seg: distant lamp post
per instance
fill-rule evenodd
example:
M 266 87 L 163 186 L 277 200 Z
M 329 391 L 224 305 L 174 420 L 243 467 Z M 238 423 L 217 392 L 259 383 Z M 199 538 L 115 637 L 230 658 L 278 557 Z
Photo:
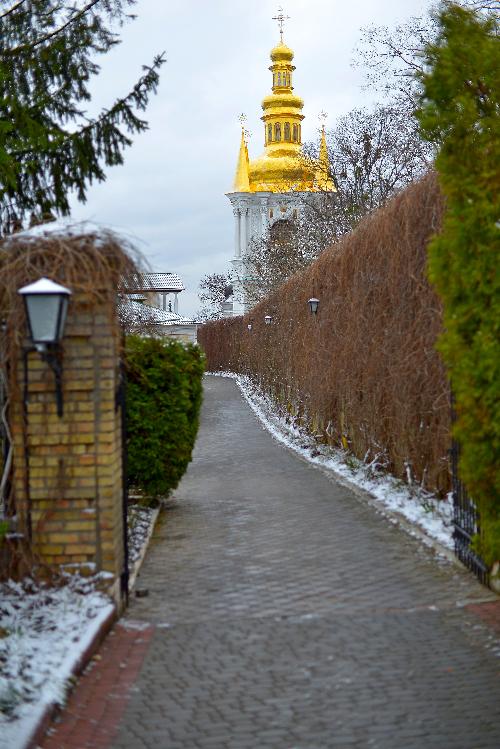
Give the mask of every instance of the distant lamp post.
M 270 325 L 272 321 L 272 316 L 268 315 L 267 314 L 264 318 L 265 322 L 266 325 Z
M 248 323 L 247 327 L 248 331 L 251 331 L 252 329 L 252 323 Z
M 314 315 L 316 315 L 318 311 L 319 303 L 319 299 L 313 297 L 309 299 L 307 303 L 308 303 L 310 310 L 310 312 Z
M 67 313 L 69 298 L 72 292 L 67 288 L 55 283 L 46 277 L 41 279 L 18 290 L 24 301 L 30 336 L 32 343 L 41 355 L 43 360 L 47 362 L 54 372 L 56 384 L 57 414 L 61 417 L 63 413 L 62 380 L 62 365 L 60 343 L 63 336 Z

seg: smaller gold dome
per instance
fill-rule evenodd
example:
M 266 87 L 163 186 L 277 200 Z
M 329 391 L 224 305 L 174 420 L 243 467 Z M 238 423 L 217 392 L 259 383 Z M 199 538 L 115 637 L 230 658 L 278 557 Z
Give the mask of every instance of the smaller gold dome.
M 291 111 L 295 114 L 300 114 L 304 104 L 303 99 L 289 92 L 284 91 L 280 93 L 273 93 L 265 97 L 262 102 L 262 108 L 265 113 L 276 110 L 276 113 L 281 113 L 281 110 Z
M 282 42 L 272 49 L 270 55 L 272 62 L 282 62 L 291 61 L 294 56 L 293 51 L 287 46 Z

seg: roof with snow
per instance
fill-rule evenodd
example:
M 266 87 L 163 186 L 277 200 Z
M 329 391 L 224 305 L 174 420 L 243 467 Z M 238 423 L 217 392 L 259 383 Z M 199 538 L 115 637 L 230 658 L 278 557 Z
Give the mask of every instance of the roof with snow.
M 176 273 L 164 272 L 159 273 L 145 273 L 141 274 L 141 279 L 138 279 L 137 287 L 138 288 L 130 291 L 155 292 L 172 292 L 181 291 L 185 289 L 184 285 L 181 279 Z

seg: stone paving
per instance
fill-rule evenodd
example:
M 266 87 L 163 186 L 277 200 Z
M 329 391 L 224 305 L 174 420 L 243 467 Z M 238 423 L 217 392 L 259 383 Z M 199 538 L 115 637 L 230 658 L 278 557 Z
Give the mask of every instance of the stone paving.
M 494 626 L 500 622 L 500 601 L 464 570 L 434 556 L 429 549 L 393 525 L 361 498 L 274 441 L 254 417 L 231 379 L 206 377 L 202 425 L 194 460 L 157 528 L 137 585 L 150 591 L 148 596 L 133 599 L 124 621 L 103 649 L 103 662 L 84 677 L 59 725 L 55 725 L 43 749 L 81 749 L 100 746 L 115 749 L 358 749 L 498 749 L 500 745 L 500 646 Z M 130 669 L 125 632 L 131 628 L 144 633 L 140 668 L 134 661 L 134 678 L 109 689 L 101 675 L 117 657 L 125 673 Z M 78 701 L 79 693 L 94 689 L 95 703 Z M 87 733 L 77 733 L 78 717 L 87 721 Z

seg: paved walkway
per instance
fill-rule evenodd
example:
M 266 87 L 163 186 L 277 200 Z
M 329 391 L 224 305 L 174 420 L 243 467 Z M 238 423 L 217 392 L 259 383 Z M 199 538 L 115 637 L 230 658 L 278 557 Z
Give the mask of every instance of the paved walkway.
M 384 749 L 498 749 L 500 745 L 500 655 L 490 624 L 500 621 L 500 602 L 467 573 L 449 563 L 437 561 L 429 550 L 387 521 L 353 493 L 275 442 L 260 426 L 231 379 L 207 378 L 201 431 L 193 461 L 169 509 L 158 526 L 137 585 L 150 591 L 147 597 L 133 599 L 125 619 L 104 644 L 99 661 L 81 681 L 64 715 L 43 745 L 44 749 L 293 749 L 379 748 Z

